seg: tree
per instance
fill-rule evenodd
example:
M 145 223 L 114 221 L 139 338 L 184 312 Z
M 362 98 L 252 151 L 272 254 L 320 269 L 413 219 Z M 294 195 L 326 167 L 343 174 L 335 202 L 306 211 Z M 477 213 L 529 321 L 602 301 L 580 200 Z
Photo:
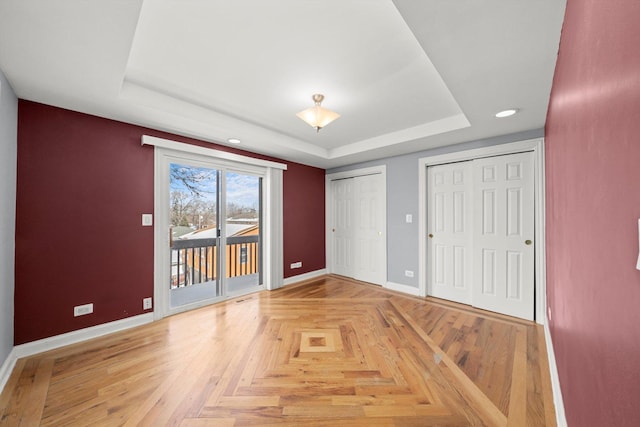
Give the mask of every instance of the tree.
M 174 191 L 176 190 L 170 192 L 170 221 L 172 226 L 189 226 L 188 217 L 191 207 L 192 200 L 189 194 L 181 191 Z
M 216 190 L 217 171 L 211 169 L 183 166 L 176 164 L 170 164 L 170 180 L 172 188 L 183 186 L 190 194 L 196 198 L 201 198 L 206 194 L 214 194 Z
M 211 200 L 217 189 L 218 172 L 212 169 L 170 164 L 170 189 L 171 224 L 175 226 L 194 226 L 201 228 L 215 225 L 216 219 L 216 202 Z

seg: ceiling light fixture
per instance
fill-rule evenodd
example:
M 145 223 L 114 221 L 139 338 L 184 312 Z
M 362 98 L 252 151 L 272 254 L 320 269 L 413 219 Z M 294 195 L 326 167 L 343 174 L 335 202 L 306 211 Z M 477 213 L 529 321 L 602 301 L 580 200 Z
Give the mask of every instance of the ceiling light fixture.
M 516 109 L 508 109 L 499 112 L 495 114 L 495 117 L 499 118 L 503 118 L 511 116 L 515 114 L 520 110 Z
M 237 138 L 231 138 L 227 139 L 228 142 L 232 144 L 240 144 L 241 142 L 241 140 Z
M 312 98 L 315 104 L 314 106 L 295 114 L 301 119 L 316 129 L 316 132 L 341 116 L 339 114 L 320 106 L 325 96 L 321 94 L 314 94 Z

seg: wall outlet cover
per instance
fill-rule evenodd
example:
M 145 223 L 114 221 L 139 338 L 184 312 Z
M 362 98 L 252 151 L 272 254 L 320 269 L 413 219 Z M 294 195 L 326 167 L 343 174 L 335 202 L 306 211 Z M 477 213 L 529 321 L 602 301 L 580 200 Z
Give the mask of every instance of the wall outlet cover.
M 89 303 L 91 304 L 87 304 L 76 306 L 74 308 L 74 317 L 82 316 L 85 315 L 93 313 L 93 303 Z

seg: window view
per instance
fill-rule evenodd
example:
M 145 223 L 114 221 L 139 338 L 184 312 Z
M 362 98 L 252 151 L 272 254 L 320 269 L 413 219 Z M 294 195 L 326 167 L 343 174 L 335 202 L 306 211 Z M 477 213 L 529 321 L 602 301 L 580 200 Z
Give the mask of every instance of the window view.
M 182 165 L 171 163 L 170 168 L 170 217 L 172 245 L 171 258 L 171 288 L 174 289 L 215 280 L 217 276 L 216 271 L 215 256 L 217 221 L 217 194 L 218 170 L 212 169 Z M 197 235 L 204 230 L 209 233 Z
M 247 290 L 261 283 L 260 270 L 260 256 L 259 249 L 261 245 L 260 236 L 260 177 L 227 172 L 226 177 L 226 268 L 226 276 L 229 290 L 234 291 Z
M 171 302 L 173 307 L 220 296 L 224 294 L 220 277 L 224 277 L 226 291 L 242 292 L 260 284 L 260 177 L 212 169 L 171 163 L 170 168 L 170 188 L 171 258 Z M 219 201 L 223 193 L 226 200 L 225 218 L 220 217 Z M 226 262 L 221 266 L 218 248 L 224 246 Z M 221 189 L 221 173 L 224 173 L 226 185 Z

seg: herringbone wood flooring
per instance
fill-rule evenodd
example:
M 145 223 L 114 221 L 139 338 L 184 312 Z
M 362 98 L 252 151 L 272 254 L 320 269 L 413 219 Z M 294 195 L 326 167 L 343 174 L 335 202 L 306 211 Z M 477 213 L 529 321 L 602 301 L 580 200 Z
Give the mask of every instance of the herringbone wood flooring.
M 19 360 L 0 398 L 1 425 L 50 426 L 236 426 L 555 426 L 555 419 L 542 329 L 537 325 L 437 300 L 409 297 L 366 284 L 334 276 L 327 277 L 275 291 L 254 294 L 165 319 L 141 327 Z

